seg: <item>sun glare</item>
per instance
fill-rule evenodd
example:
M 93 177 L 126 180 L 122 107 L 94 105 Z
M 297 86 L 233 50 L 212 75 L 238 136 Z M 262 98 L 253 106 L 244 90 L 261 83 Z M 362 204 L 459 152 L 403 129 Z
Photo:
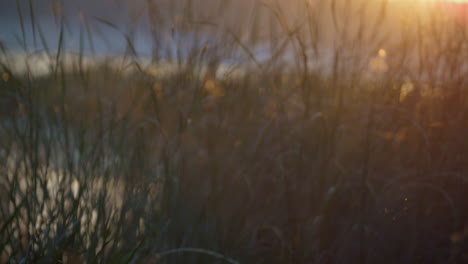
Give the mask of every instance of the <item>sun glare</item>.
M 445 4 L 459 4 L 461 5 L 468 4 L 468 0 L 415 0 L 412 2 L 428 3 Z M 409 2 L 411 1 L 399 0 L 397 1 L 404 2 Z M 390 0 L 395 2 L 398 0 Z
M 442 2 L 451 3 L 468 3 L 468 0 L 420 0 L 418 1 L 431 2 L 440 2 L 444 3 Z

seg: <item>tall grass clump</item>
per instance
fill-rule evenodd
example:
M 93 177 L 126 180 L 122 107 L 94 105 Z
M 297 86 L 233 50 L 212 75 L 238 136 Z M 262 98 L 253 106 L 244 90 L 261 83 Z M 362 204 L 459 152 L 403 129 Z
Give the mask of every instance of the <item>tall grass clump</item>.
M 55 33 L 49 36 L 34 1 L 17 1 L 16 6 L 20 28 L 15 45 L 0 44 L 0 262 L 13 263 L 464 263 L 468 261 L 468 186 L 467 99 L 468 24 L 462 4 L 425 1 L 348 0 L 284 1 L 177 0 L 117 1 L 110 5 L 119 17 L 90 14 L 85 10 L 69 10 L 65 1 L 50 1 Z

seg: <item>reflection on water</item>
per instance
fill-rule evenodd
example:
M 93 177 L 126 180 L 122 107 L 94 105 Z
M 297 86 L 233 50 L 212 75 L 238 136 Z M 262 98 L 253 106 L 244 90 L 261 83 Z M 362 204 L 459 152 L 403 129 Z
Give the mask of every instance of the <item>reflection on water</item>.
M 92 248 L 97 251 L 116 242 L 118 247 L 119 240 L 115 240 L 111 236 L 118 236 L 119 231 L 109 228 L 123 221 L 137 224 L 137 233 L 142 234 L 145 230 L 146 220 L 142 218 L 141 213 L 155 210 L 156 199 L 162 193 L 153 182 L 143 190 L 144 196 L 138 194 L 138 188 L 130 187 L 121 170 L 122 159 L 112 151 L 99 152 L 100 144 L 87 144 L 87 150 L 80 149 L 77 142 L 70 141 L 68 152 L 64 146 L 65 134 L 60 127 L 48 124 L 47 129 L 41 129 L 39 137 L 41 138 L 37 148 L 28 145 L 30 149 L 20 144 L 9 144 L 10 148 L 0 148 L 0 188 L 9 191 L 0 193 L 0 207 L 3 216 L 14 216 L 15 222 L 5 226 L 7 219 L 0 218 L 0 226 L 12 228 L 10 240 L 21 242 L 35 251 L 46 250 L 39 247 L 53 247 L 60 244 L 77 232 L 85 248 Z M 2 140 L 12 135 L 15 125 L 18 130 L 16 137 L 21 137 L 29 130 L 21 124 L 8 124 L 7 120 L 2 120 L 0 126 Z M 1 253 L 11 254 L 12 243 Z M 4 261 L 4 256 L 0 254 L 0 261 Z

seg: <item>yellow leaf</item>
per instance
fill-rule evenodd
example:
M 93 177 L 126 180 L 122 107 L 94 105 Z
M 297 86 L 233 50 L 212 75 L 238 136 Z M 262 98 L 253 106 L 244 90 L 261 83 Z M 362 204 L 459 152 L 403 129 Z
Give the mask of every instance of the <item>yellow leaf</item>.
M 3 81 L 8 82 L 10 78 L 10 75 L 7 73 L 3 73 L 2 76 Z
M 204 85 L 204 91 L 211 95 L 218 97 L 221 97 L 225 95 L 224 90 L 217 84 L 215 80 L 211 79 L 206 79 Z

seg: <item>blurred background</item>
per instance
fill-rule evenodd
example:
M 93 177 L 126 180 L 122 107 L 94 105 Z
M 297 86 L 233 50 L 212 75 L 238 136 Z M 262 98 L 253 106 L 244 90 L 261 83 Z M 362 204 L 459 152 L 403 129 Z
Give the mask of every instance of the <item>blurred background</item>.
M 11 0 L 0 2 L 0 263 L 430 263 L 468 263 L 468 178 L 467 105 L 468 73 L 468 5 L 465 1 L 395 0 L 97 0 L 93 1 Z

